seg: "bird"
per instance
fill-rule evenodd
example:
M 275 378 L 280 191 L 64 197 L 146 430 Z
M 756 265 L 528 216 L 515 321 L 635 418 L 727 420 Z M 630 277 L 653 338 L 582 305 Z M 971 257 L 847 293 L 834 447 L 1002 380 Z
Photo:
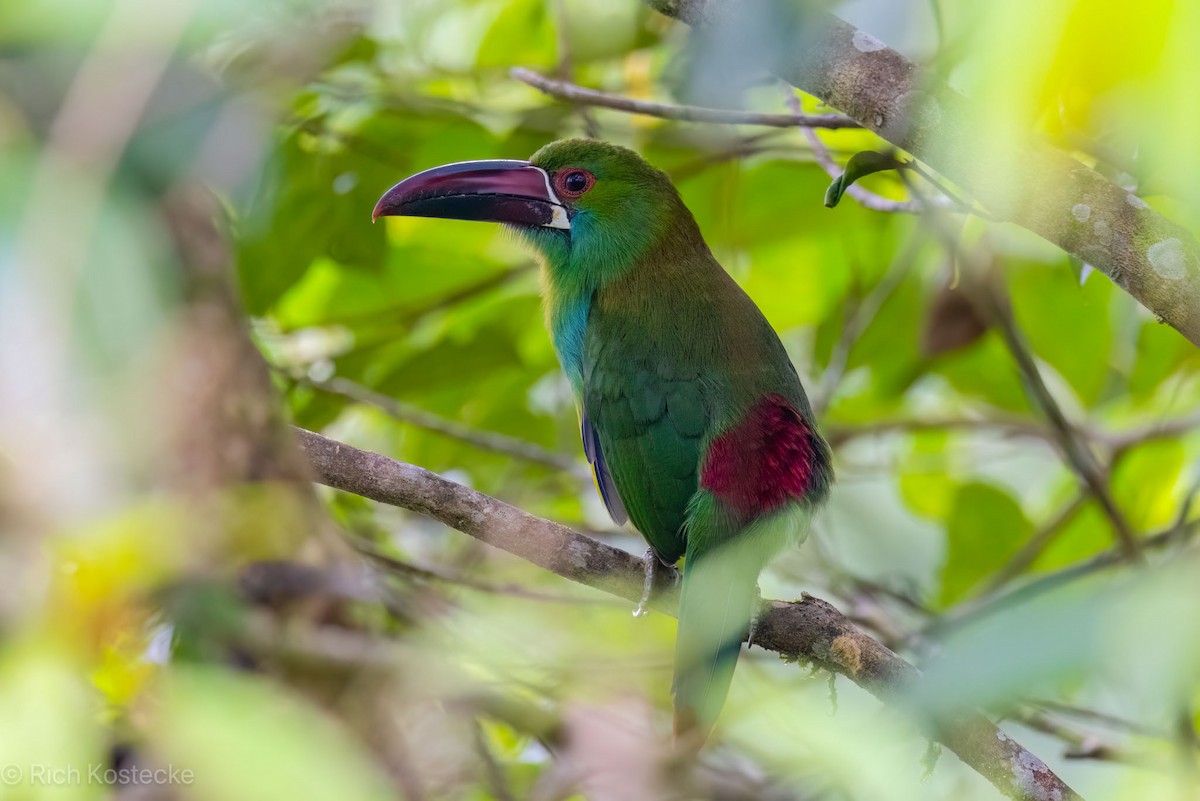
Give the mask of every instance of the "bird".
M 598 139 L 563 139 L 543 146 L 528 160 L 466 161 L 428 169 L 394 184 L 378 201 L 371 217 L 414 216 L 495 222 L 513 230 L 538 257 L 546 322 L 556 354 L 577 402 L 583 448 L 604 505 L 618 526 L 630 521 L 647 541 L 645 605 L 656 576 L 683 559 L 674 665 L 674 731 L 677 740 L 701 745 L 709 738 L 727 698 L 739 652 L 761 604 L 757 578 L 771 558 L 806 539 L 814 512 L 826 501 L 833 479 L 830 449 L 818 431 L 807 395 L 780 339 L 758 307 L 717 261 L 671 179 L 630 149 Z

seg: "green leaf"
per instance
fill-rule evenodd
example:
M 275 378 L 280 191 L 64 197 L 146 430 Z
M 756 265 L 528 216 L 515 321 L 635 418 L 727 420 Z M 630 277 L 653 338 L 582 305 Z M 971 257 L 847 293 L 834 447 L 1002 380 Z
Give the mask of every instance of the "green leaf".
M 918 516 L 937 521 L 943 520 L 950 513 L 960 488 L 958 482 L 951 476 L 946 463 L 948 436 L 943 430 L 914 433 L 911 451 L 899 474 L 899 490 L 906 507 Z
M 1185 463 L 1186 452 L 1183 444 L 1176 440 L 1162 440 L 1144 444 L 1124 455 L 1115 466 L 1112 479 L 1114 500 L 1123 511 L 1131 527 L 1136 531 L 1146 531 L 1164 527 L 1176 516 L 1175 489 Z
M 1033 564 L 1033 571 L 1046 572 L 1061 569 L 1113 547 L 1114 541 L 1111 525 L 1107 517 L 1095 501 L 1088 501 L 1063 527 Z
M 827 208 L 835 207 L 849 187 L 864 176 L 881 171 L 904 168 L 905 164 L 888 154 L 875 151 L 861 151 L 851 157 L 842 173 L 832 181 L 825 194 L 824 203 Z
M 1006 563 L 1032 533 L 1032 525 L 1016 501 L 1008 494 L 997 487 L 979 482 L 962 485 L 955 497 L 947 523 L 947 558 L 942 571 L 942 589 L 939 601 L 945 607 L 961 599 L 986 576 Z
M 1071 387 L 1086 406 L 1094 405 L 1104 397 L 1114 343 L 1114 333 L 1109 310 L 1115 286 L 1109 280 L 1088 281 L 1081 287 L 1068 270 L 1052 268 L 1041 262 L 1012 261 L 1007 270 L 1012 289 L 1014 314 L 1034 353 L 1052 367 Z
M 380 801 L 393 797 L 388 784 L 361 745 L 329 716 L 264 679 L 208 668 L 176 668 L 170 678 L 156 718 L 155 748 L 175 765 L 191 770 L 187 797 L 198 799 L 299 799 L 338 798 L 347 801 Z
M 1181 376 L 1185 372 L 1195 372 L 1197 349 L 1173 328 L 1150 319 L 1142 324 L 1137 336 L 1136 345 L 1137 357 L 1129 377 L 1129 392 L 1140 400 L 1149 397 L 1168 379 Z M 1191 370 L 1181 369 L 1190 358 Z
M 948 380 L 956 390 L 966 396 L 980 398 L 998 408 L 1017 413 L 1028 413 L 1029 407 L 1019 379 L 1019 372 L 1008 349 L 996 331 L 990 331 L 969 347 L 943 355 L 936 362 L 936 372 Z

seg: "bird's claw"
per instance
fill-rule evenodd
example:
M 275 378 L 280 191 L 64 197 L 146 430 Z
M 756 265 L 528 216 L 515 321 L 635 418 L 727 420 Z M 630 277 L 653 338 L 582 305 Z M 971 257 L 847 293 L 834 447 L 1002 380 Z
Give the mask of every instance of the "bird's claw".
M 654 591 L 657 577 L 662 570 L 668 568 L 659 559 L 653 550 L 648 548 L 643 558 L 644 570 L 644 578 L 643 593 L 637 607 L 632 613 L 635 618 L 643 617 L 649 614 L 649 603 Z

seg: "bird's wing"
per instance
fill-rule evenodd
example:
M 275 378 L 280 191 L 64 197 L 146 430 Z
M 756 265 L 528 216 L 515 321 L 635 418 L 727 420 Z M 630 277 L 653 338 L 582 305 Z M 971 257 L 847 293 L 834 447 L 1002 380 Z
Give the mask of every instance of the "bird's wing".
M 584 385 L 585 450 L 590 446 L 596 457 L 590 456 L 610 513 L 615 508 L 605 493 L 606 480 L 615 491 L 614 499 L 664 562 L 673 563 L 683 555 L 685 543 L 682 529 L 690 500 L 697 490 L 697 470 L 702 439 L 709 426 L 709 417 L 699 373 L 677 368 L 671 372 L 629 347 L 609 348 L 588 365 Z M 587 443 L 589 428 L 593 436 L 591 444 Z
M 593 426 L 586 410 L 582 413 L 581 432 L 585 454 L 591 466 L 597 489 L 613 521 L 619 526 L 628 521 L 628 515 L 613 480 L 599 440 L 599 434 Z

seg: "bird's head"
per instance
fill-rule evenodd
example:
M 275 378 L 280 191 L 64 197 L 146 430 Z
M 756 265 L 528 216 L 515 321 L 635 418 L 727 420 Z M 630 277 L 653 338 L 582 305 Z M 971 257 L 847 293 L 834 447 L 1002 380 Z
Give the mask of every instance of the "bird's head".
M 675 225 L 694 231 L 695 225 L 668 177 L 630 149 L 597 140 L 568 138 L 544 146 L 528 161 L 504 160 L 462 162 L 426 170 L 396 184 L 381 197 L 374 210 L 373 219 L 383 216 L 420 216 L 498 222 L 514 228 L 558 269 L 591 272 L 596 280 L 617 272 L 634 262 Z

